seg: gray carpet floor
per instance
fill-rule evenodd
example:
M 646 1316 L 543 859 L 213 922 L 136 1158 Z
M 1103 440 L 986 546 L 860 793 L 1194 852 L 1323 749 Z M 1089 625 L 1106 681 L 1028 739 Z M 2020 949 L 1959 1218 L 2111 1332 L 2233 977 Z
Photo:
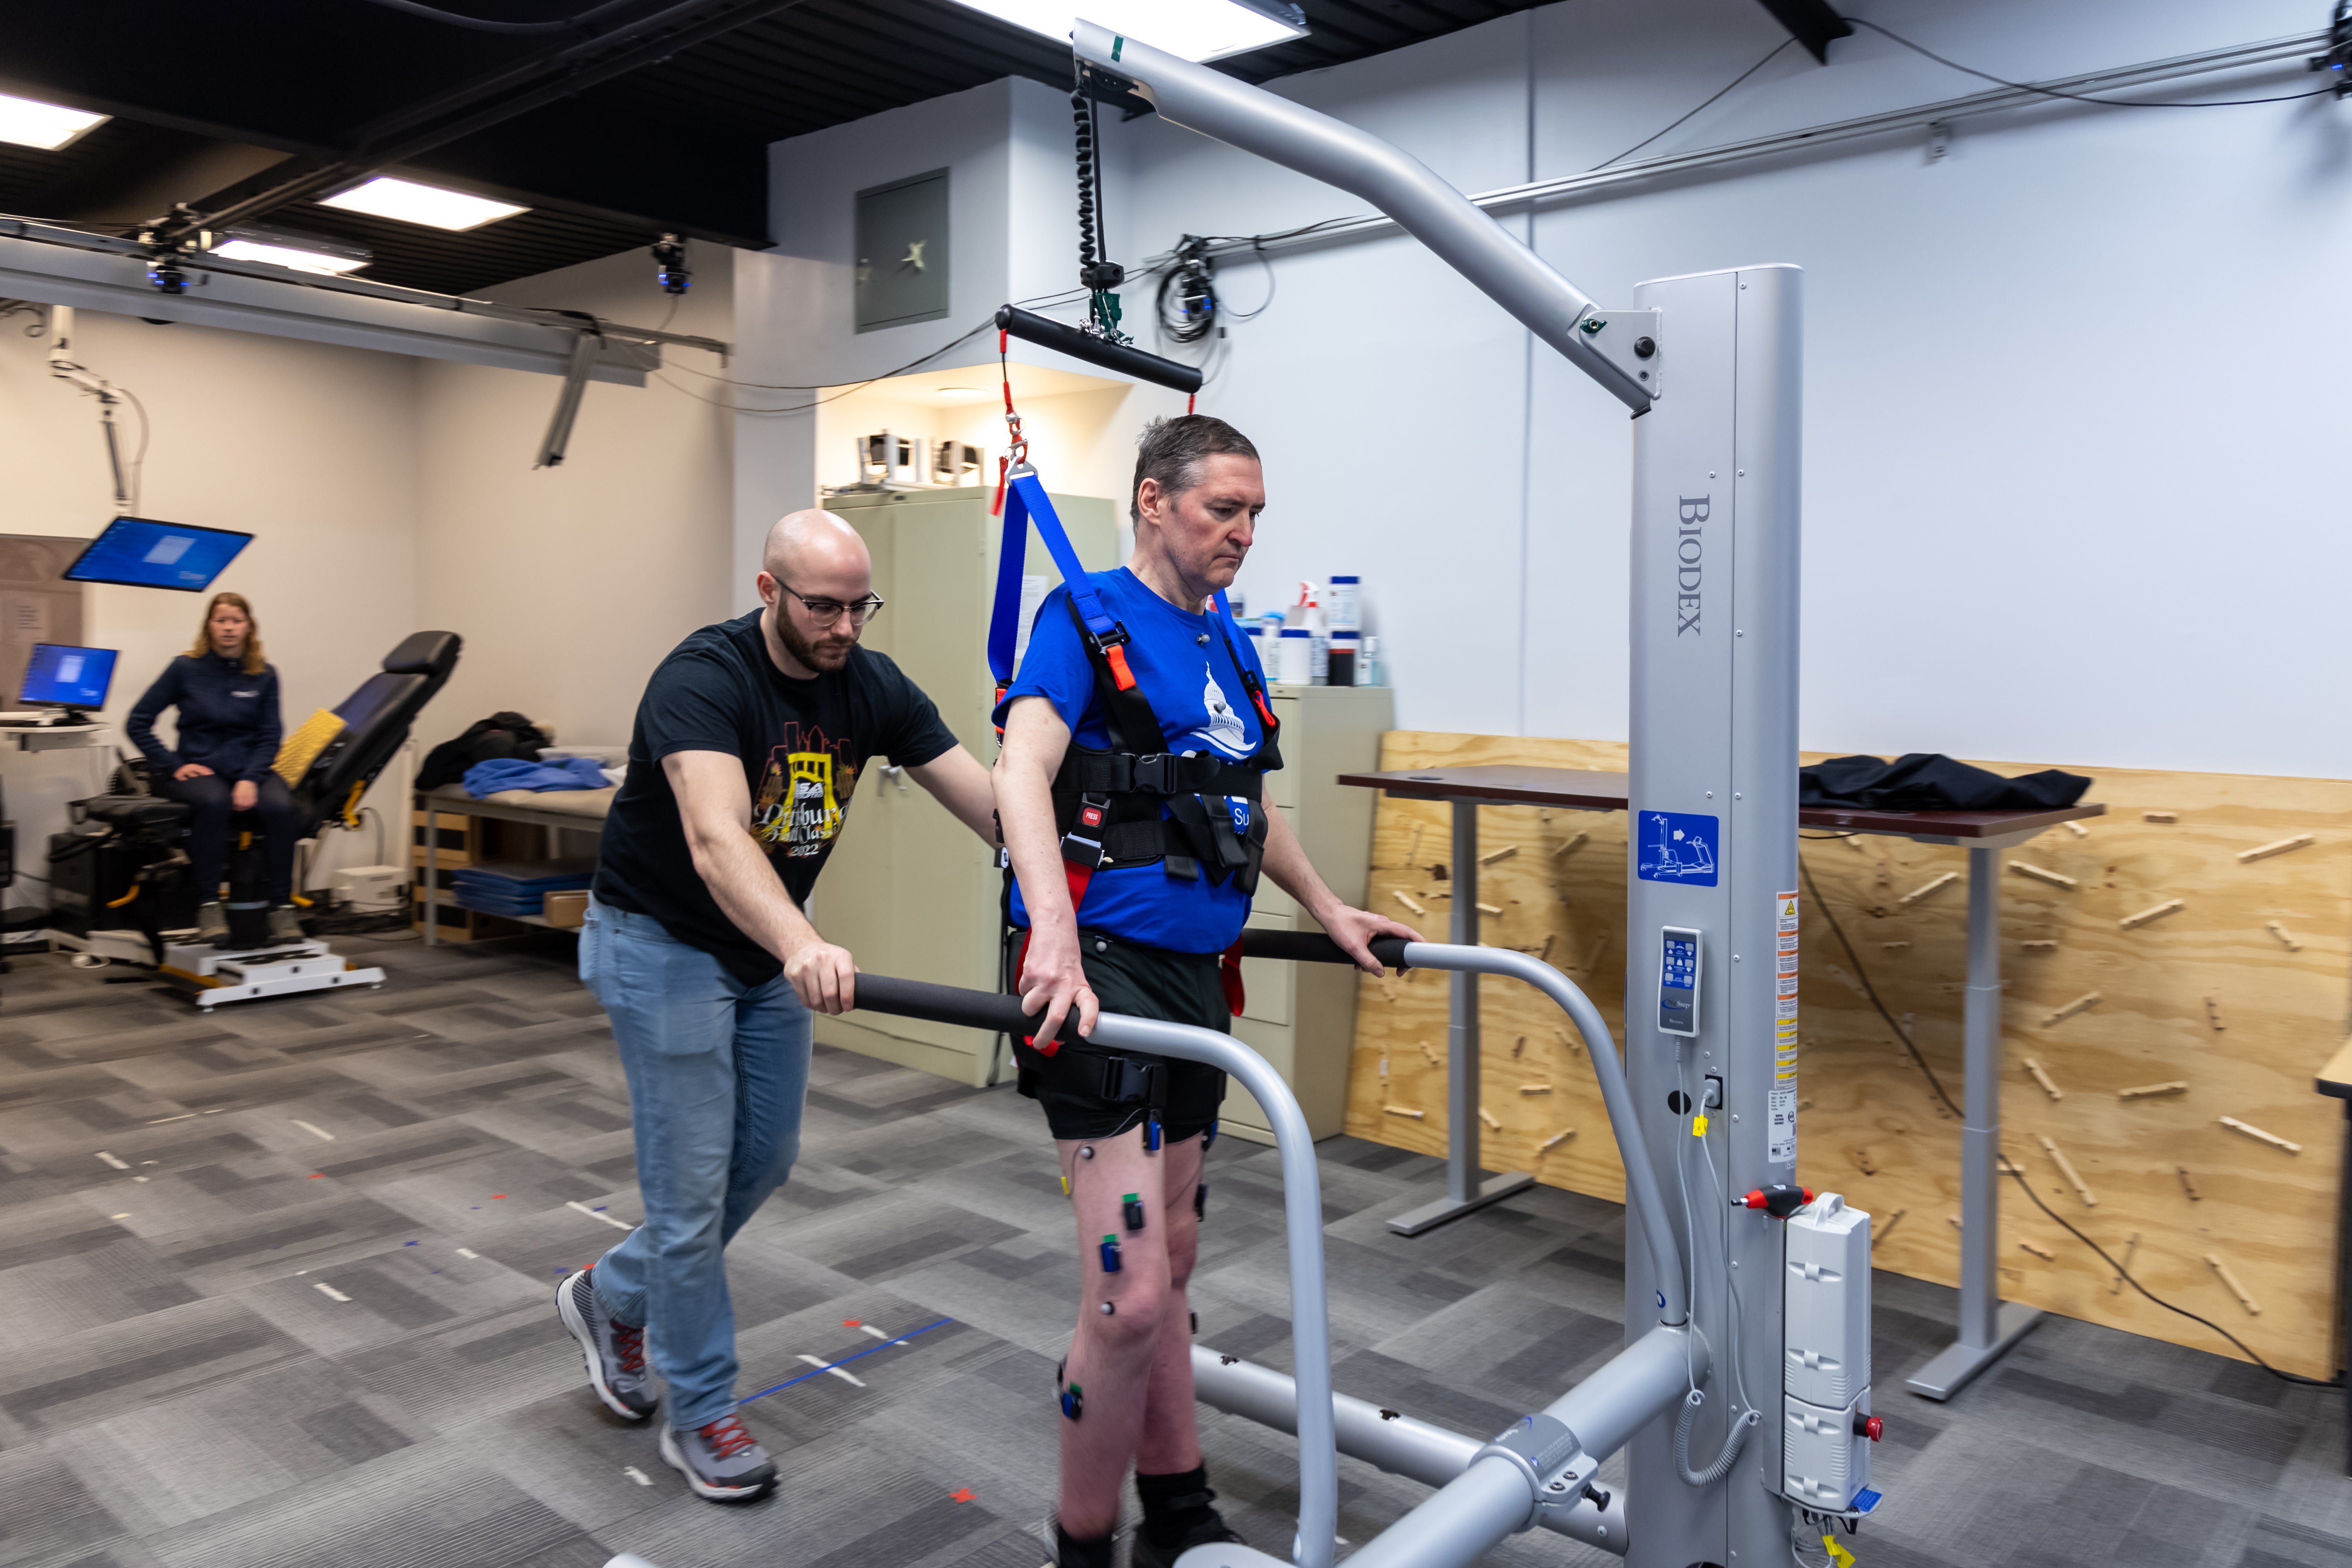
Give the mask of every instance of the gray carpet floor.
M 236 1005 L 207 1017 L 151 983 L 21 956 L 0 984 L 0 1564 L 82 1568 L 593 1568 L 625 1550 L 667 1568 L 1037 1568 L 1054 1468 L 1053 1364 L 1069 1332 L 1076 1289 L 1067 1218 L 1039 1113 L 1008 1090 L 976 1091 L 838 1051 L 818 1053 L 800 1168 L 730 1251 L 749 1421 L 779 1460 L 779 1495 L 740 1510 L 698 1501 L 656 1458 L 653 1435 L 603 1413 L 550 1309 L 552 1287 L 637 1218 L 625 1087 L 600 1010 L 572 979 L 568 938 L 542 936 L 471 948 L 344 939 L 394 975 L 383 990 Z M 2352 1565 L 2342 1396 L 2287 1387 L 2239 1363 L 2054 1318 L 1950 1405 L 1882 1391 L 1881 1510 L 1853 1543 L 1864 1568 Z M 1605 1358 L 1619 1342 L 1622 1211 L 1543 1188 L 1413 1241 L 1390 1235 L 1381 1220 L 1431 1195 L 1435 1162 L 1344 1138 L 1321 1146 L 1339 1387 L 1466 1432 L 1494 1431 Z M 1210 1223 L 1195 1293 L 1205 1343 L 1287 1365 L 1278 1173 L 1271 1151 L 1227 1138 L 1212 1152 Z M 1204 1410 L 1204 1447 L 1231 1517 L 1261 1547 L 1286 1550 L 1293 1500 L 1289 1441 Z M 1879 1275 L 1875 1378 L 1886 1392 L 1949 1337 L 1951 1292 Z M 1426 1493 L 1343 1459 L 1342 1535 L 1360 1542 Z M 1546 1534 L 1507 1542 L 1488 1562 L 1586 1565 L 1616 1561 Z

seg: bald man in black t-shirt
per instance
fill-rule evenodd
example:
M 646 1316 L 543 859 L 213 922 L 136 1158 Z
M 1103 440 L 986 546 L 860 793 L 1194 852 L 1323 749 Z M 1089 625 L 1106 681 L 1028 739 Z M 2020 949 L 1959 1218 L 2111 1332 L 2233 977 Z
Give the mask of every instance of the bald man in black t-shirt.
M 858 646 L 861 629 L 879 609 L 864 541 L 831 512 L 789 514 L 770 531 L 757 581 L 761 610 L 693 633 L 657 667 L 637 711 L 626 776 L 608 816 L 581 948 L 582 977 L 606 1007 L 629 1080 L 645 1222 L 592 1267 L 559 1286 L 558 1312 L 583 1349 L 592 1386 L 607 1407 L 631 1420 L 654 1413 L 646 1352 L 667 1389 L 661 1453 L 705 1499 L 748 1501 L 773 1487 L 776 1469 L 736 1414 L 733 1323 L 721 1253 L 727 1242 L 788 1173 L 797 1152 L 811 1046 L 810 1008 L 838 1014 L 855 1004 L 853 957 L 820 934 L 803 912 L 808 893 L 845 826 L 856 784 L 872 757 L 887 757 L 994 848 L 989 774 L 943 725 L 932 702 L 885 656 Z

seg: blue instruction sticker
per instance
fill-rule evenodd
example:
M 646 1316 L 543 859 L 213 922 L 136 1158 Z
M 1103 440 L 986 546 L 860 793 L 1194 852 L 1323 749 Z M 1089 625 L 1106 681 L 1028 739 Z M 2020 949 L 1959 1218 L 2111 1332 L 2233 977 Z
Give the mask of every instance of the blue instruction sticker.
M 1719 821 L 1716 816 L 1644 811 L 1638 815 L 1637 875 L 1644 879 L 1711 887 L 1717 885 L 1717 846 Z

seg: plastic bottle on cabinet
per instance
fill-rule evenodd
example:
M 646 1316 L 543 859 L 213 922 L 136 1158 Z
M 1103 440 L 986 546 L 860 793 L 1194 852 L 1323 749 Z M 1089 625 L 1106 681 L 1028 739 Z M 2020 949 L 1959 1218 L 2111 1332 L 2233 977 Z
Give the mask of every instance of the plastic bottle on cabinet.
M 1359 686 L 1379 686 L 1386 684 L 1384 663 L 1380 652 L 1378 636 L 1367 635 L 1361 637 L 1355 671 L 1355 684 Z

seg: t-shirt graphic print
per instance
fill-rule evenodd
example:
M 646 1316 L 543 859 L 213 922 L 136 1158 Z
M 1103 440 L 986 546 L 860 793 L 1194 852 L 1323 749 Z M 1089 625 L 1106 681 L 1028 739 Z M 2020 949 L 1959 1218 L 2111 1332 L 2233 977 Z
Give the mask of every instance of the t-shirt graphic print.
M 859 771 L 849 741 L 829 742 L 821 728 L 787 722 L 784 740 L 771 750 L 752 810 L 752 832 L 764 847 L 791 859 L 820 856 L 842 830 Z

